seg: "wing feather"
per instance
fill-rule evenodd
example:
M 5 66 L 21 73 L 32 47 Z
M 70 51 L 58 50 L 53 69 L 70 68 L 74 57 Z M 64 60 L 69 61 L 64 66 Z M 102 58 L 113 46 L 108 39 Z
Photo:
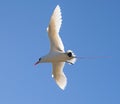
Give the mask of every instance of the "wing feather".
M 47 29 L 48 34 L 50 41 L 50 47 L 51 47 L 50 51 L 59 51 L 57 50 L 61 51 L 64 51 L 64 46 L 61 39 L 59 35 L 60 28 L 62 23 L 62 18 L 61 11 L 59 5 L 57 5 L 51 17 L 49 25 Z
M 65 62 L 60 62 L 58 63 L 53 63 L 52 66 L 53 64 L 53 69 L 52 76 L 55 80 L 58 86 L 63 90 L 65 89 L 67 83 L 67 79 L 63 71 L 63 69 Z

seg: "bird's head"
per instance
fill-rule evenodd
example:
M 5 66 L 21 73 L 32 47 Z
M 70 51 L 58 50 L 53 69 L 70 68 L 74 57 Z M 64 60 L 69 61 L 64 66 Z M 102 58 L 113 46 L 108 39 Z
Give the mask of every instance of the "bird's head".
M 33 65 L 36 65 L 40 63 L 41 63 L 41 59 L 43 58 L 39 58 L 39 60 Z

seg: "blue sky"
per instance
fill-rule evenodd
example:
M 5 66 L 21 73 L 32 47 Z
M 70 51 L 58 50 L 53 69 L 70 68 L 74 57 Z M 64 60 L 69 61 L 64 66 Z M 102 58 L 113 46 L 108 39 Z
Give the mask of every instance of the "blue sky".
M 120 56 L 120 19 L 120 0 L 68 0 L 20 0 L 1 0 L 0 3 L 0 61 L 0 104 L 120 104 L 120 60 L 119 62 Z M 91 60 L 78 60 L 75 65 L 71 65 L 65 64 L 64 71 L 68 79 L 68 83 L 65 91 L 62 91 L 56 84 L 51 75 L 52 68 L 51 64 L 41 64 L 37 66 L 34 66 L 34 63 L 42 56 L 49 52 L 49 42 L 46 30 L 52 13 L 57 4 L 59 4 L 62 10 L 63 22 L 60 34 L 61 37 L 65 46 L 65 50 L 72 49 L 76 55 L 81 56 L 111 56 L 111 58 L 103 58 Z

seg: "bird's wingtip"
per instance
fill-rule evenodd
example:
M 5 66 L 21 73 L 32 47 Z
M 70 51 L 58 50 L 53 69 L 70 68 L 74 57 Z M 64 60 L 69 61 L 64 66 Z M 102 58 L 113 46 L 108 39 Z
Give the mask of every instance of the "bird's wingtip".
M 60 8 L 59 4 L 57 4 L 56 8 Z
M 58 85 L 59 88 L 60 88 L 61 90 L 65 90 L 67 84 L 67 80 L 66 77 L 63 76 L 60 76 L 60 78 L 56 77 L 52 74 L 52 78 L 54 78 L 56 82 L 57 85 Z M 65 78 L 65 79 L 64 78 Z M 63 79 L 64 79 L 64 80 Z
M 64 87 L 59 87 L 64 91 L 66 87 L 66 86 Z
M 59 7 L 59 4 L 57 4 L 57 7 Z

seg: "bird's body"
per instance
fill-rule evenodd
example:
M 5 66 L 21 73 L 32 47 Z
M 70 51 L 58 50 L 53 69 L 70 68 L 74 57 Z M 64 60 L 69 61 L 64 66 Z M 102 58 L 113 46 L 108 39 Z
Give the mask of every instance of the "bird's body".
M 61 39 L 59 35 L 59 31 L 62 23 L 62 19 L 61 12 L 59 5 L 57 5 L 51 17 L 49 25 L 47 29 L 48 34 L 50 42 L 50 52 L 46 55 L 38 59 L 40 60 L 36 62 L 35 65 L 41 63 L 45 63 L 49 62 L 52 63 L 53 68 L 52 75 L 52 76 L 55 80 L 57 84 L 60 88 L 64 90 L 64 87 L 65 89 L 67 83 L 67 79 L 63 71 L 63 68 L 65 64 L 65 62 L 72 64 L 74 64 L 76 60 L 76 56 L 74 54 L 71 50 L 68 50 L 66 53 L 64 50 L 64 46 Z
M 53 62 L 66 62 L 68 60 L 72 59 L 72 57 L 70 57 L 66 54 L 68 53 L 60 52 L 50 52 L 50 53 L 46 55 L 41 58 L 41 63 L 50 62 L 50 63 Z

